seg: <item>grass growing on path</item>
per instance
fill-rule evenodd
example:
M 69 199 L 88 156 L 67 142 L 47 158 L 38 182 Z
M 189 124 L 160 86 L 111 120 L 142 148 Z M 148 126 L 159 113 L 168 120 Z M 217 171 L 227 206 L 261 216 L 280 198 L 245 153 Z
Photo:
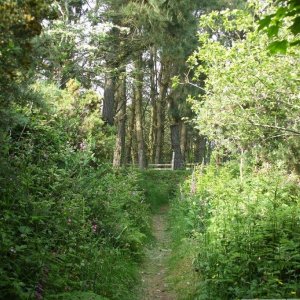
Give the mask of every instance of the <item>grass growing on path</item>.
M 170 233 L 168 229 L 169 225 L 168 214 L 169 203 L 175 198 L 179 190 L 179 184 L 184 181 L 190 172 L 186 171 L 177 171 L 163 170 L 159 171 L 155 170 L 147 170 L 140 173 L 139 187 L 144 191 L 146 200 L 150 207 L 152 212 L 152 230 L 153 240 L 146 250 L 144 263 L 141 270 L 142 288 L 139 299 L 144 300 L 160 299 L 167 300 L 171 300 L 176 299 L 175 293 L 170 289 L 168 284 L 169 268 L 169 261 L 171 254 L 171 242 Z
M 146 255 L 143 267 L 141 271 L 142 281 L 142 291 L 140 299 L 147 300 L 157 299 L 170 300 L 175 300 L 176 298 L 175 293 L 169 288 L 168 281 L 168 276 L 169 272 L 168 267 L 168 261 L 171 255 L 170 242 L 170 235 L 167 229 L 167 220 L 168 206 L 162 206 L 158 212 L 153 215 L 152 223 L 153 233 L 156 242 L 146 250 Z
M 146 170 L 141 172 L 139 178 L 140 178 L 139 183 L 140 187 L 145 193 L 146 201 L 150 206 L 152 212 L 157 212 L 161 206 L 168 204 L 171 200 L 175 198 L 178 188 L 179 183 L 184 181 L 184 180 L 190 173 L 190 171 L 180 170 L 176 171 L 166 170 Z

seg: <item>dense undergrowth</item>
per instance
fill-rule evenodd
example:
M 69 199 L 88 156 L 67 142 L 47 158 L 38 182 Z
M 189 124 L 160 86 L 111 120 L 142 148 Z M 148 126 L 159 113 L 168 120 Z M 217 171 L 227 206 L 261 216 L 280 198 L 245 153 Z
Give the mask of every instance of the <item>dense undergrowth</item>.
M 135 299 L 135 288 L 138 278 L 137 268 L 143 255 L 143 246 L 149 233 L 148 207 L 144 200 L 144 196 L 137 184 L 138 174 L 132 171 L 115 171 L 105 164 L 106 147 L 110 138 L 109 133 L 105 135 L 105 127 L 96 117 L 98 99 L 91 93 L 80 94 L 69 86 L 69 91 L 63 91 L 49 86 L 40 88 L 37 97 L 43 97 L 44 104 L 15 108 L 17 122 L 11 122 L 10 135 L 2 133 L 3 141 L 0 157 L 0 211 L 0 299 L 129 299 Z
M 146 170 L 139 173 L 139 178 L 138 182 L 140 189 L 144 192 L 146 200 L 149 205 L 152 212 L 156 212 L 162 205 L 167 205 L 176 197 L 180 183 L 190 174 L 190 171 L 180 170 L 173 171 L 167 170 L 162 170 L 158 171 L 149 169 L 151 170 Z
M 172 274 L 174 286 L 180 295 L 179 299 L 223 299 L 260 298 L 299 298 L 300 276 L 300 192 L 299 183 L 296 176 L 288 175 L 273 167 L 266 167 L 259 169 L 248 169 L 241 181 L 238 166 L 233 163 L 229 163 L 222 167 L 210 166 L 193 174 L 185 183 L 182 191 L 177 201 L 173 202 L 171 214 L 173 242 Z

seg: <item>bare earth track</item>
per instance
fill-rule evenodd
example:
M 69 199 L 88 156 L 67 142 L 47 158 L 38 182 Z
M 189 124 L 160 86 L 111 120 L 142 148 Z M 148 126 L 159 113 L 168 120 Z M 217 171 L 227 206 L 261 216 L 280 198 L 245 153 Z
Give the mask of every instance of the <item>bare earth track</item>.
M 169 257 L 171 253 L 170 246 L 170 239 L 169 235 L 167 231 L 167 215 L 168 207 L 164 205 L 159 212 L 153 215 L 152 223 L 153 228 L 152 228 L 154 236 L 156 240 L 154 244 L 146 250 L 146 257 L 142 272 L 142 276 L 143 286 L 142 294 L 140 298 L 142 300 L 151 300 L 155 299 L 170 300 L 175 300 L 176 298 L 174 293 L 168 289 L 167 276 L 167 262 Z

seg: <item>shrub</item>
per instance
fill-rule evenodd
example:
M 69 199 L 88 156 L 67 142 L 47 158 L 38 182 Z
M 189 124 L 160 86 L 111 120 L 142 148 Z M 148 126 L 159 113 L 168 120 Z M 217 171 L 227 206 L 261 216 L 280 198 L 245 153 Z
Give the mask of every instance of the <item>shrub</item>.
M 70 117 L 64 109 L 56 109 L 51 103 L 52 98 L 42 107 L 16 109 L 24 117 L 26 126 L 17 124 L 12 128 L 10 136 L 7 135 L 1 148 L 0 169 L 0 208 L 1 212 L 0 223 L 0 299 L 77 299 L 135 299 L 134 288 L 137 281 L 137 266 L 143 254 L 142 247 L 149 231 L 148 210 L 143 194 L 137 190 L 137 175 L 133 172 L 114 172 L 105 162 L 99 153 L 95 155 L 96 148 L 87 143 L 85 147 L 79 147 L 75 139 L 78 128 L 71 126 L 77 115 Z M 55 95 L 73 98 L 68 92 L 55 90 Z
M 183 219 L 179 234 L 173 236 L 177 239 L 196 246 L 193 267 L 197 278 L 195 282 L 196 288 L 194 299 L 226 299 L 267 297 L 271 298 L 296 297 L 299 292 L 300 280 L 300 196 L 300 190 L 297 181 L 277 170 L 262 170 L 249 172 L 241 183 L 235 168 L 232 163 L 220 168 L 210 166 L 202 173 L 198 173 L 186 184 L 184 193 L 173 208 L 173 220 Z M 173 233 L 179 228 L 174 227 Z

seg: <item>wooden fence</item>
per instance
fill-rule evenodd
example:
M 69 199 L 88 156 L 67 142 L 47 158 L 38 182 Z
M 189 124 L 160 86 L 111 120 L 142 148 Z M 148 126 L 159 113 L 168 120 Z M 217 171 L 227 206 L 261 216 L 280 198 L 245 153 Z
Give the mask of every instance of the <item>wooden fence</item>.
M 157 170 L 174 170 L 174 155 L 173 153 L 172 162 L 170 163 L 150 164 L 148 164 L 146 168 L 148 169 Z M 200 165 L 200 163 L 184 163 L 184 167 L 181 169 L 189 170 L 195 167 Z M 139 168 L 139 165 L 137 164 L 127 164 L 127 167 L 138 168 Z
M 159 170 L 174 170 L 173 164 L 171 163 L 167 164 L 148 164 L 148 169 Z M 185 169 L 191 169 L 198 164 L 192 163 L 186 163 L 185 165 Z

